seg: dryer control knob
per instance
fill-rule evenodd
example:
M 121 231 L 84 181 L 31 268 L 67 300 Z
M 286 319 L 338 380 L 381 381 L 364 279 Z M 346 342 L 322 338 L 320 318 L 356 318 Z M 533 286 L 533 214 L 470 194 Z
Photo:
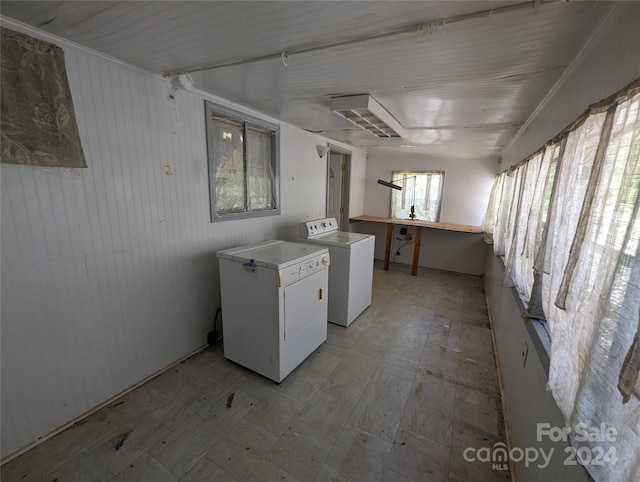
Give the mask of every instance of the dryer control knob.
M 328 256 L 323 256 L 322 260 L 322 264 L 325 266 L 329 266 L 330 264 L 330 260 Z

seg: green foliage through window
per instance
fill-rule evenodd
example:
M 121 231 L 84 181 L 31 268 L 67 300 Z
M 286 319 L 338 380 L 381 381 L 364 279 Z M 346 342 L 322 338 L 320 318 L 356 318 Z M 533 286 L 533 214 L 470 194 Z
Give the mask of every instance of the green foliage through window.
M 279 127 L 240 113 L 206 102 L 206 120 L 212 221 L 217 221 L 273 214 L 279 214 L 279 180 L 278 176 L 279 140 Z

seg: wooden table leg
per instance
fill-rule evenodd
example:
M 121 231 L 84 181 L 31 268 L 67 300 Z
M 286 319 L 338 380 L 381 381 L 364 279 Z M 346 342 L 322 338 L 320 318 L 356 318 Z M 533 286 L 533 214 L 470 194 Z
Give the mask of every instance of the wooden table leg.
M 385 255 L 383 269 L 385 270 L 389 270 L 389 265 L 391 245 L 393 236 L 393 224 L 387 224 L 387 231 L 385 251 Z
M 417 276 L 418 263 L 419 259 L 421 241 L 422 233 L 422 227 L 418 226 L 416 228 L 416 235 L 414 247 L 413 261 L 411 275 L 413 276 Z

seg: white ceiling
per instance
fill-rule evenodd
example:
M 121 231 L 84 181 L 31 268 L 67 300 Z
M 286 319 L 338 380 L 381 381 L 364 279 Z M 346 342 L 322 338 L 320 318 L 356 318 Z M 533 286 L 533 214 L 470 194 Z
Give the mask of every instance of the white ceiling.
M 496 158 L 558 79 L 610 6 L 607 2 L 403 1 L 209 1 L 189 2 L 167 1 L 140 2 L 120 1 L 1 1 L 1 14 L 159 74 L 230 63 L 235 65 L 192 73 L 196 87 L 263 112 L 291 124 L 364 149 L 408 150 L 433 156 L 477 159 Z M 379 139 L 330 111 L 330 97 L 369 93 L 399 121 L 406 131 L 403 139 Z M 285 67 L 281 54 L 286 51 L 290 59 Z

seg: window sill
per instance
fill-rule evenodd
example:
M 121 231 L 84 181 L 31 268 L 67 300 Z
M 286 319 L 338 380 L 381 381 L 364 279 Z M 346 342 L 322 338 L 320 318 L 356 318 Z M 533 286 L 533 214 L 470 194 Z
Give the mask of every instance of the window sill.
M 236 220 L 251 219 L 262 217 L 280 215 L 280 210 L 279 210 L 259 211 L 255 211 L 243 213 L 239 213 L 224 215 L 217 215 L 213 217 L 212 223 Z
M 551 348 L 551 340 L 548 332 L 546 323 L 536 319 L 532 319 L 526 316 L 526 307 L 515 287 L 511 287 L 510 289 L 520 313 L 530 338 L 547 376 L 549 375 L 550 356 Z M 504 256 L 496 256 L 504 274 L 505 269 Z

